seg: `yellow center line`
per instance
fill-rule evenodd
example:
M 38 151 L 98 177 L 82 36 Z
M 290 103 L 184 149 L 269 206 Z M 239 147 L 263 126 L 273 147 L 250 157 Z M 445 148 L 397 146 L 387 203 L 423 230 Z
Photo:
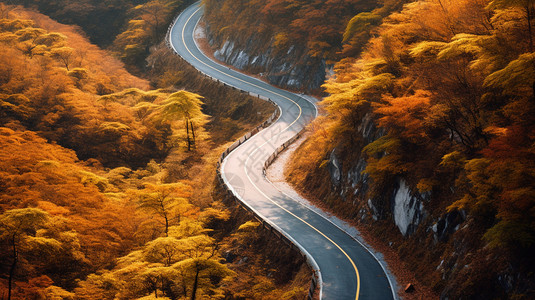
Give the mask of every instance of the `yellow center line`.
M 355 299 L 359 299 L 360 287 L 360 277 L 358 269 L 354 262 L 348 254 L 334 241 L 318 229 L 303 219 L 273 200 L 268 196 L 261 190 L 259 188 L 252 180 L 248 172 L 246 167 L 247 163 L 253 154 L 266 144 L 268 143 L 266 142 L 258 147 L 250 154 L 249 154 L 245 164 L 244 163 L 244 168 L 246 175 L 251 183 L 256 189 L 260 193 L 267 199 L 278 207 L 294 217 L 308 226 L 317 232 L 334 245 L 341 251 L 350 262 L 354 269 L 357 279 L 357 289 Z
M 317 232 L 327 240 L 338 248 L 350 262 L 354 269 L 357 279 L 357 289 L 355 299 L 359 299 L 360 287 L 360 277 L 359 272 L 354 262 L 348 254 L 338 244 L 318 229 L 309 223 L 274 201 L 262 191 L 259 188 L 252 180 L 248 173 L 246 166 L 248 161 L 254 153 L 264 146 L 274 138 L 274 136 L 260 146 L 256 148 L 248 157 L 244 166 L 245 173 L 251 183 L 257 190 L 260 193 L 268 200 L 289 214 L 305 224 Z M 222 71 L 207 64 L 195 56 L 190 50 L 186 44 L 185 39 L 185 30 L 186 26 L 190 21 L 194 15 L 198 13 L 201 8 L 200 6 L 186 21 L 184 26 L 182 29 L 182 41 L 185 48 L 192 57 L 209 68 L 220 73 L 247 84 L 276 95 L 288 100 L 295 104 L 299 109 L 299 114 L 295 120 L 279 133 L 279 135 L 290 128 L 294 124 L 298 121 L 302 114 L 302 109 L 300 105 L 291 99 L 285 96 L 252 83 L 233 76 Z

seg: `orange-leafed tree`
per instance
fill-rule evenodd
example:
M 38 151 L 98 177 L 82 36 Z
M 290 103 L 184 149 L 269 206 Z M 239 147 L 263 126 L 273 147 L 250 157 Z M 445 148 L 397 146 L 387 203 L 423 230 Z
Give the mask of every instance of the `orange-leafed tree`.
M 48 214 L 44 211 L 34 208 L 24 208 L 9 210 L 0 215 L 0 239 L 3 244 L 8 246 L 2 252 L 2 256 L 4 257 L 4 261 L 9 263 L 7 274 L 8 282 L 8 288 L 7 300 L 12 299 L 12 292 L 15 279 L 20 270 L 20 265 L 31 263 L 30 255 L 38 253 L 53 253 L 61 247 L 59 241 L 38 235 L 38 231 L 45 226 L 48 220 Z
M 186 134 L 186 139 L 187 150 L 190 151 L 196 148 L 196 143 L 206 137 L 203 136 L 203 127 L 207 121 L 207 116 L 202 113 L 202 96 L 183 90 L 174 93 L 160 103 L 158 108 L 155 110 L 154 119 L 158 120 L 163 123 L 169 123 L 175 127 L 182 121 L 184 125 L 184 129 Z
M 195 208 L 188 202 L 188 198 L 192 195 L 191 187 L 182 183 L 172 183 L 168 184 L 145 184 L 144 189 L 131 191 L 139 209 L 152 214 L 156 214 L 162 222 L 163 228 L 163 232 L 167 237 L 169 233 L 169 227 L 172 226 L 180 221 L 181 217 L 193 212 Z

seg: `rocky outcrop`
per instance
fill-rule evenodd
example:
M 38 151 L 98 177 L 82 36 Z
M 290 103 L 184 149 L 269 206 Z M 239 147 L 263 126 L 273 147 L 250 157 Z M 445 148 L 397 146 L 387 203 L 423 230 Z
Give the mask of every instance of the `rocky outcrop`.
M 382 219 L 382 215 L 383 215 L 379 209 L 375 205 L 372 201 L 372 199 L 368 199 L 367 203 L 369 208 L 371 211 L 371 215 L 373 220 L 376 221 L 380 219 Z
M 330 155 L 329 160 L 327 166 L 327 168 L 329 172 L 331 180 L 331 182 L 335 187 L 339 187 L 341 183 L 342 168 L 341 163 L 336 156 L 335 151 L 336 150 L 333 150 Z
M 440 218 L 439 218 L 437 222 L 433 224 L 431 228 L 434 234 L 435 241 L 439 241 L 443 242 L 447 241 L 448 237 L 452 234 L 459 229 L 460 224 L 466 219 L 466 215 L 464 211 L 452 210 L 454 211 L 449 212 L 445 214 Z
M 418 226 L 425 218 L 427 214 L 424 208 L 421 194 L 412 192 L 403 179 L 398 182 L 398 186 L 393 195 L 391 204 L 392 216 L 394 222 L 400 231 L 405 236 L 407 236 L 415 232 L 415 231 Z
M 363 172 L 367 166 L 366 159 L 361 158 L 356 161 L 354 166 L 347 172 L 347 181 L 348 187 L 352 192 L 353 197 L 364 197 L 364 196 L 368 190 L 369 175 Z
M 368 183 L 370 179 L 368 174 L 364 173 L 367 165 L 366 159 L 364 157 L 360 156 L 346 167 L 347 171 L 345 174 L 342 168 L 342 159 L 336 155 L 336 148 L 330 154 L 327 167 L 330 175 L 333 186 L 337 188 L 343 198 L 361 198 L 365 197 L 368 191 Z M 378 130 L 373 121 L 371 114 L 366 114 L 362 119 L 359 129 L 362 137 L 366 144 L 371 142 L 377 139 L 383 135 L 382 130 Z M 359 153 L 362 149 L 358 149 Z
M 372 198 L 368 198 L 366 202 L 368 208 L 361 210 L 361 214 L 368 212 L 373 220 L 380 220 L 390 218 L 398 228 L 403 236 L 408 236 L 414 233 L 420 224 L 424 221 L 428 214 L 424 208 L 424 202 L 429 198 L 430 194 L 422 194 L 410 188 L 406 181 L 402 178 L 395 178 L 390 184 L 386 183 L 383 195 Z M 353 199 L 353 204 L 358 205 L 358 199 L 366 199 L 368 193 L 370 177 L 364 171 L 367 165 L 365 157 L 359 156 L 357 160 L 347 163 L 345 161 L 347 171 L 344 172 L 342 165 L 343 157 L 336 156 L 336 149 L 330 152 L 327 168 L 333 188 L 341 198 L 345 200 Z M 382 130 L 377 129 L 371 115 L 367 114 L 362 118 L 358 129 L 362 137 L 363 145 L 369 144 L 379 138 L 384 134 Z M 450 226 L 443 230 L 441 222 L 437 227 L 437 230 L 451 231 Z M 451 222 L 445 225 L 451 226 Z

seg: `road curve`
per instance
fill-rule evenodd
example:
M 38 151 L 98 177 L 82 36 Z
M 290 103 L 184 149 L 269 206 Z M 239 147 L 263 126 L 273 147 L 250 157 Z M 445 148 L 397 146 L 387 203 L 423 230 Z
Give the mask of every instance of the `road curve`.
M 275 188 L 265 177 L 263 173 L 264 163 L 276 149 L 303 129 L 318 114 L 315 105 L 296 94 L 276 88 L 264 82 L 237 72 L 219 64 L 206 57 L 198 48 L 193 37 L 195 28 L 203 13 L 202 7 L 197 3 L 184 10 L 170 27 L 169 41 L 173 49 L 182 57 L 201 72 L 239 89 L 269 98 L 279 106 L 280 116 L 273 124 L 244 142 L 226 156 L 221 165 L 221 173 L 225 183 L 241 201 L 273 227 L 292 240 L 320 271 L 320 299 L 395 299 L 395 294 L 382 266 L 374 256 L 358 242 L 332 223 L 289 197 Z

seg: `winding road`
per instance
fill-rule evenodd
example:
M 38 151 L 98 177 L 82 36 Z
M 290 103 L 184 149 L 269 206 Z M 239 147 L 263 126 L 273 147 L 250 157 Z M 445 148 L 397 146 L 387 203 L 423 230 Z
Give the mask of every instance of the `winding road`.
M 271 99 L 279 106 L 280 116 L 273 124 L 244 142 L 226 156 L 221 165 L 221 172 L 224 182 L 243 204 L 247 206 L 274 228 L 286 236 L 305 254 L 315 269 L 319 269 L 320 299 L 396 299 L 395 293 L 382 265 L 378 261 L 366 248 L 331 222 L 302 205 L 274 187 L 265 177 L 263 171 L 265 161 L 280 146 L 299 132 L 316 117 L 317 111 L 315 105 L 299 95 L 279 89 L 259 80 L 230 69 L 213 61 L 202 53 L 197 46 L 194 39 L 194 31 L 203 13 L 202 7 L 197 2 L 180 14 L 170 29 L 170 43 L 175 51 L 193 66 L 203 73 L 236 88 Z

